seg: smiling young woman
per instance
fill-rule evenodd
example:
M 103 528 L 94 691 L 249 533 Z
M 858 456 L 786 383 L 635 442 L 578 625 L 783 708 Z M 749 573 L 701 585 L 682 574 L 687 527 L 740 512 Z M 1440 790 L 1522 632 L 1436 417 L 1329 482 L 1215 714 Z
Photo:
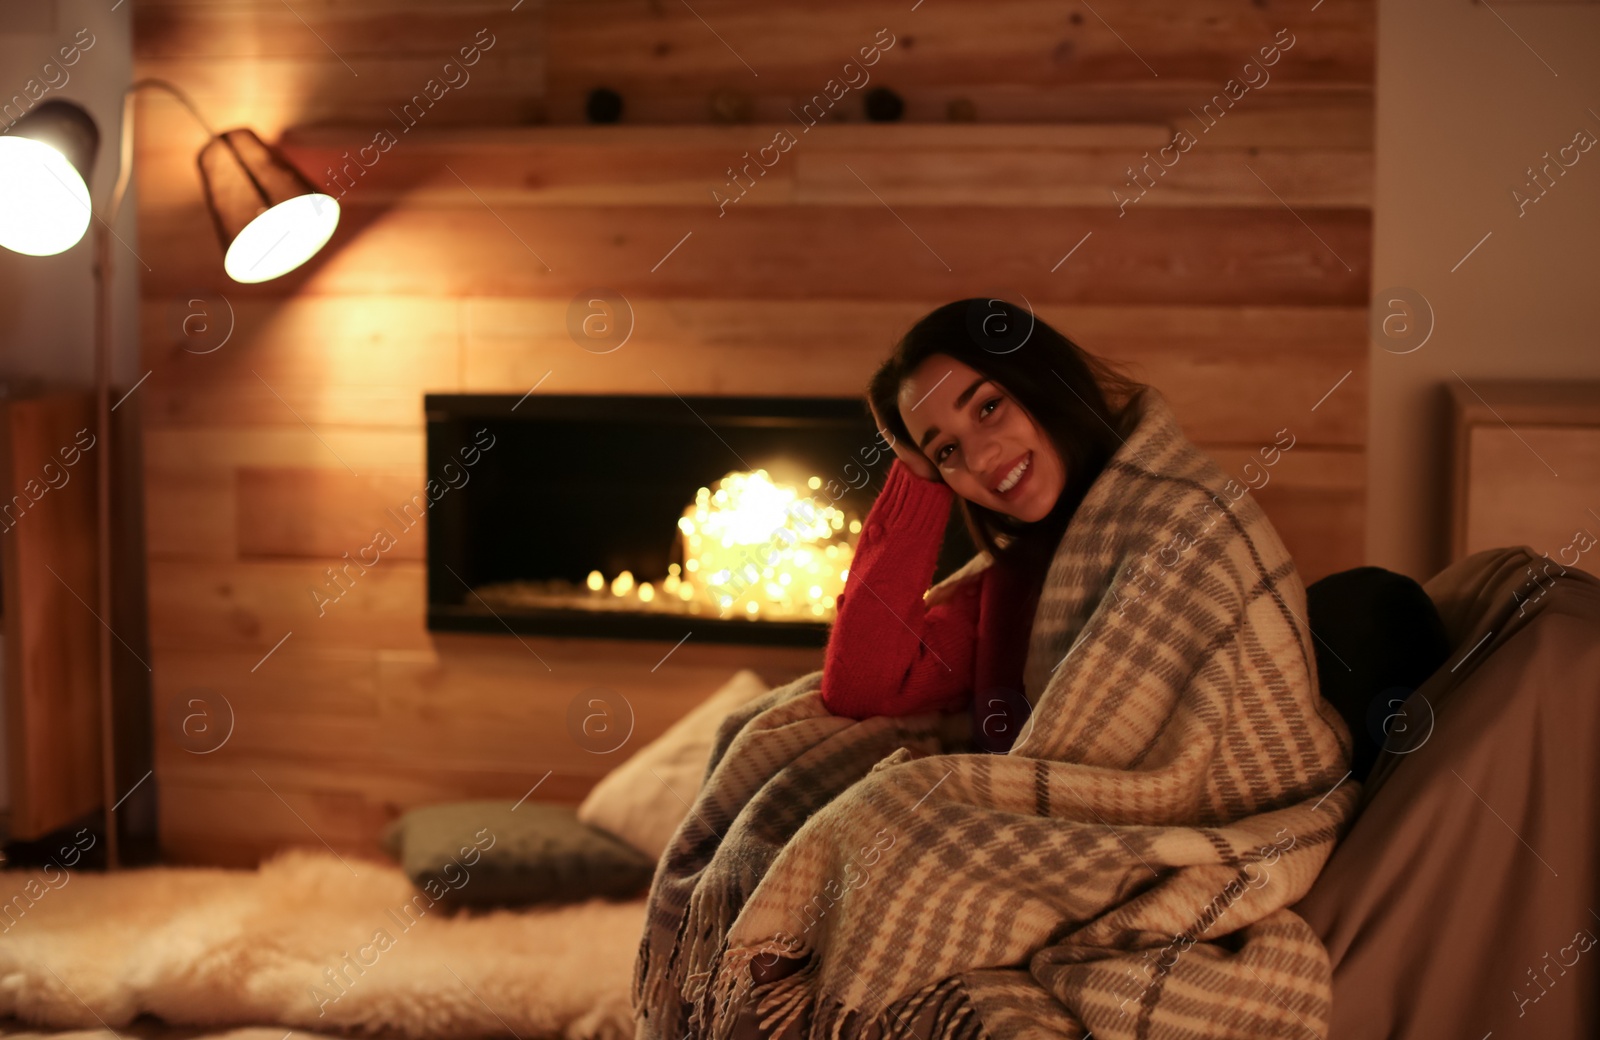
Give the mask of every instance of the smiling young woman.
M 1124 410 L 1141 388 L 1025 309 L 1005 301 L 979 298 L 952 302 L 930 312 L 909 330 L 871 379 L 866 394 L 873 417 L 898 455 L 861 532 L 826 652 L 822 694 L 831 713 L 857 718 L 972 708 L 974 748 L 999 754 L 1011 747 L 1031 707 L 1020 680 L 1027 637 L 1046 567 L 1076 507 L 1120 444 Z M 925 601 L 953 500 L 958 500 L 972 541 L 994 561 L 941 590 L 936 602 Z

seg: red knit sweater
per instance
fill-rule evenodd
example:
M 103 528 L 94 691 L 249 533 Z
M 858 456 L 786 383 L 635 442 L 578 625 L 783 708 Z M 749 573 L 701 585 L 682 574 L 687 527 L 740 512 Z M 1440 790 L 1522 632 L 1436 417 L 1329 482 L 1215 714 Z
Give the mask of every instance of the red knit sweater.
M 1002 751 L 1009 747 L 1029 708 L 1021 689 L 1023 667 L 1037 593 L 1007 569 L 992 565 L 953 585 L 946 600 L 929 607 L 923 598 L 935 570 L 954 494 L 947 485 L 918 478 L 897 457 L 863 524 L 826 649 L 821 695 L 832 713 L 857 719 L 875 715 L 901 716 L 927 711 L 953 711 L 970 704 L 974 715 L 973 738 L 980 750 Z

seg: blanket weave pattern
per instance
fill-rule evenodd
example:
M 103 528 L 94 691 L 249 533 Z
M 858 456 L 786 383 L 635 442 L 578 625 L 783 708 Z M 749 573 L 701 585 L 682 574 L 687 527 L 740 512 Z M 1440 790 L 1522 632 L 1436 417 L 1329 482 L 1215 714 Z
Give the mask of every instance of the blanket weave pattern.
M 1348 777 L 1351 743 L 1348 726 L 1318 691 L 1303 585 L 1290 557 L 1254 499 L 1186 439 L 1162 396 L 1147 387 L 1127 411 L 1118 449 L 1075 513 L 1047 567 L 1023 672 L 1031 711 L 1006 755 L 959 751 L 945 715 L 847 719 L 826 712 L 816 670 L 737 710 L 721 723 L 702 788 L 660 863 L 651 890 L 632 992 L 639 1040 L 729 1039 L 749 1000 L 768 1036 L 853 1037 L 1096 1037 L 1105 1040 L 1327 1036 L 1332 976 L 1326 948 L 1292 907 L 1308 890 L 1351 821 L 1361 786 Z M 792 975 L 755 986 L 749 963 L 781 955 L 801 959 Z M 992 560 L 982 552 L 930 591 L 930 599 Z

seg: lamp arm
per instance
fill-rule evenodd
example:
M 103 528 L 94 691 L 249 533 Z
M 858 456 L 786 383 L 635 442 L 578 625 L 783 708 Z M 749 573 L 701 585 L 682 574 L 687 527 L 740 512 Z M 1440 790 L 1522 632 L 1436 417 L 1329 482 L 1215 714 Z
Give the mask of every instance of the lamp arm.
M 217 133 L 192 99 L 182 88 L 164 79 L 149 77 L 133 81 L 125 91 L 123 97 L 124 106 L 120 134 L 118 173 L 105 219 L 109 223 L 114 223 L 126 193 L 132 170 L 134 98 L 138 91 L 146 89 L 159 89 L 171 94 L 185 107 L 205 131 L 209 139 L 217 138 Z

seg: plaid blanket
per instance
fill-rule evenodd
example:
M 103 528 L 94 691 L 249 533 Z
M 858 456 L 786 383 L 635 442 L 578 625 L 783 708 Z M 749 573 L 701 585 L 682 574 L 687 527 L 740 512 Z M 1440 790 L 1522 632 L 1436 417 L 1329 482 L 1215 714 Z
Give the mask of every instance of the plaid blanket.
M 1158 391 L 1146 389 L 1135 400 L 1119 434 L 1125 441 L 1091 488 L 1052 555 L 1030 636 L 1023 682 L 1033 708 L 1007 755 L 962 754 L 945 715 L 843 719 L 823 709 L 818 670 L 774 690 L 726 718 L 718 733 L 702 790 L 657 867 L 632 992 L 640 1040 L 727 1039 L 751 1012 L 770 1033 L 822 1037 L 1084 1037 L 1110 1038 L 1326 1037 L 1330 1016 L 1330 962 L 1320 939 L 1294 911 L 1350 822 L 1361 788 L 1349 777 L 1350 730 L 1318 691 L 1303 585 L 1285 548 L 1253 499 L 1186 439 Z M 755 987 L 749 962 L 800 957 L 799 971 Z M 991 561 L 981 553 L 929 595 Z

